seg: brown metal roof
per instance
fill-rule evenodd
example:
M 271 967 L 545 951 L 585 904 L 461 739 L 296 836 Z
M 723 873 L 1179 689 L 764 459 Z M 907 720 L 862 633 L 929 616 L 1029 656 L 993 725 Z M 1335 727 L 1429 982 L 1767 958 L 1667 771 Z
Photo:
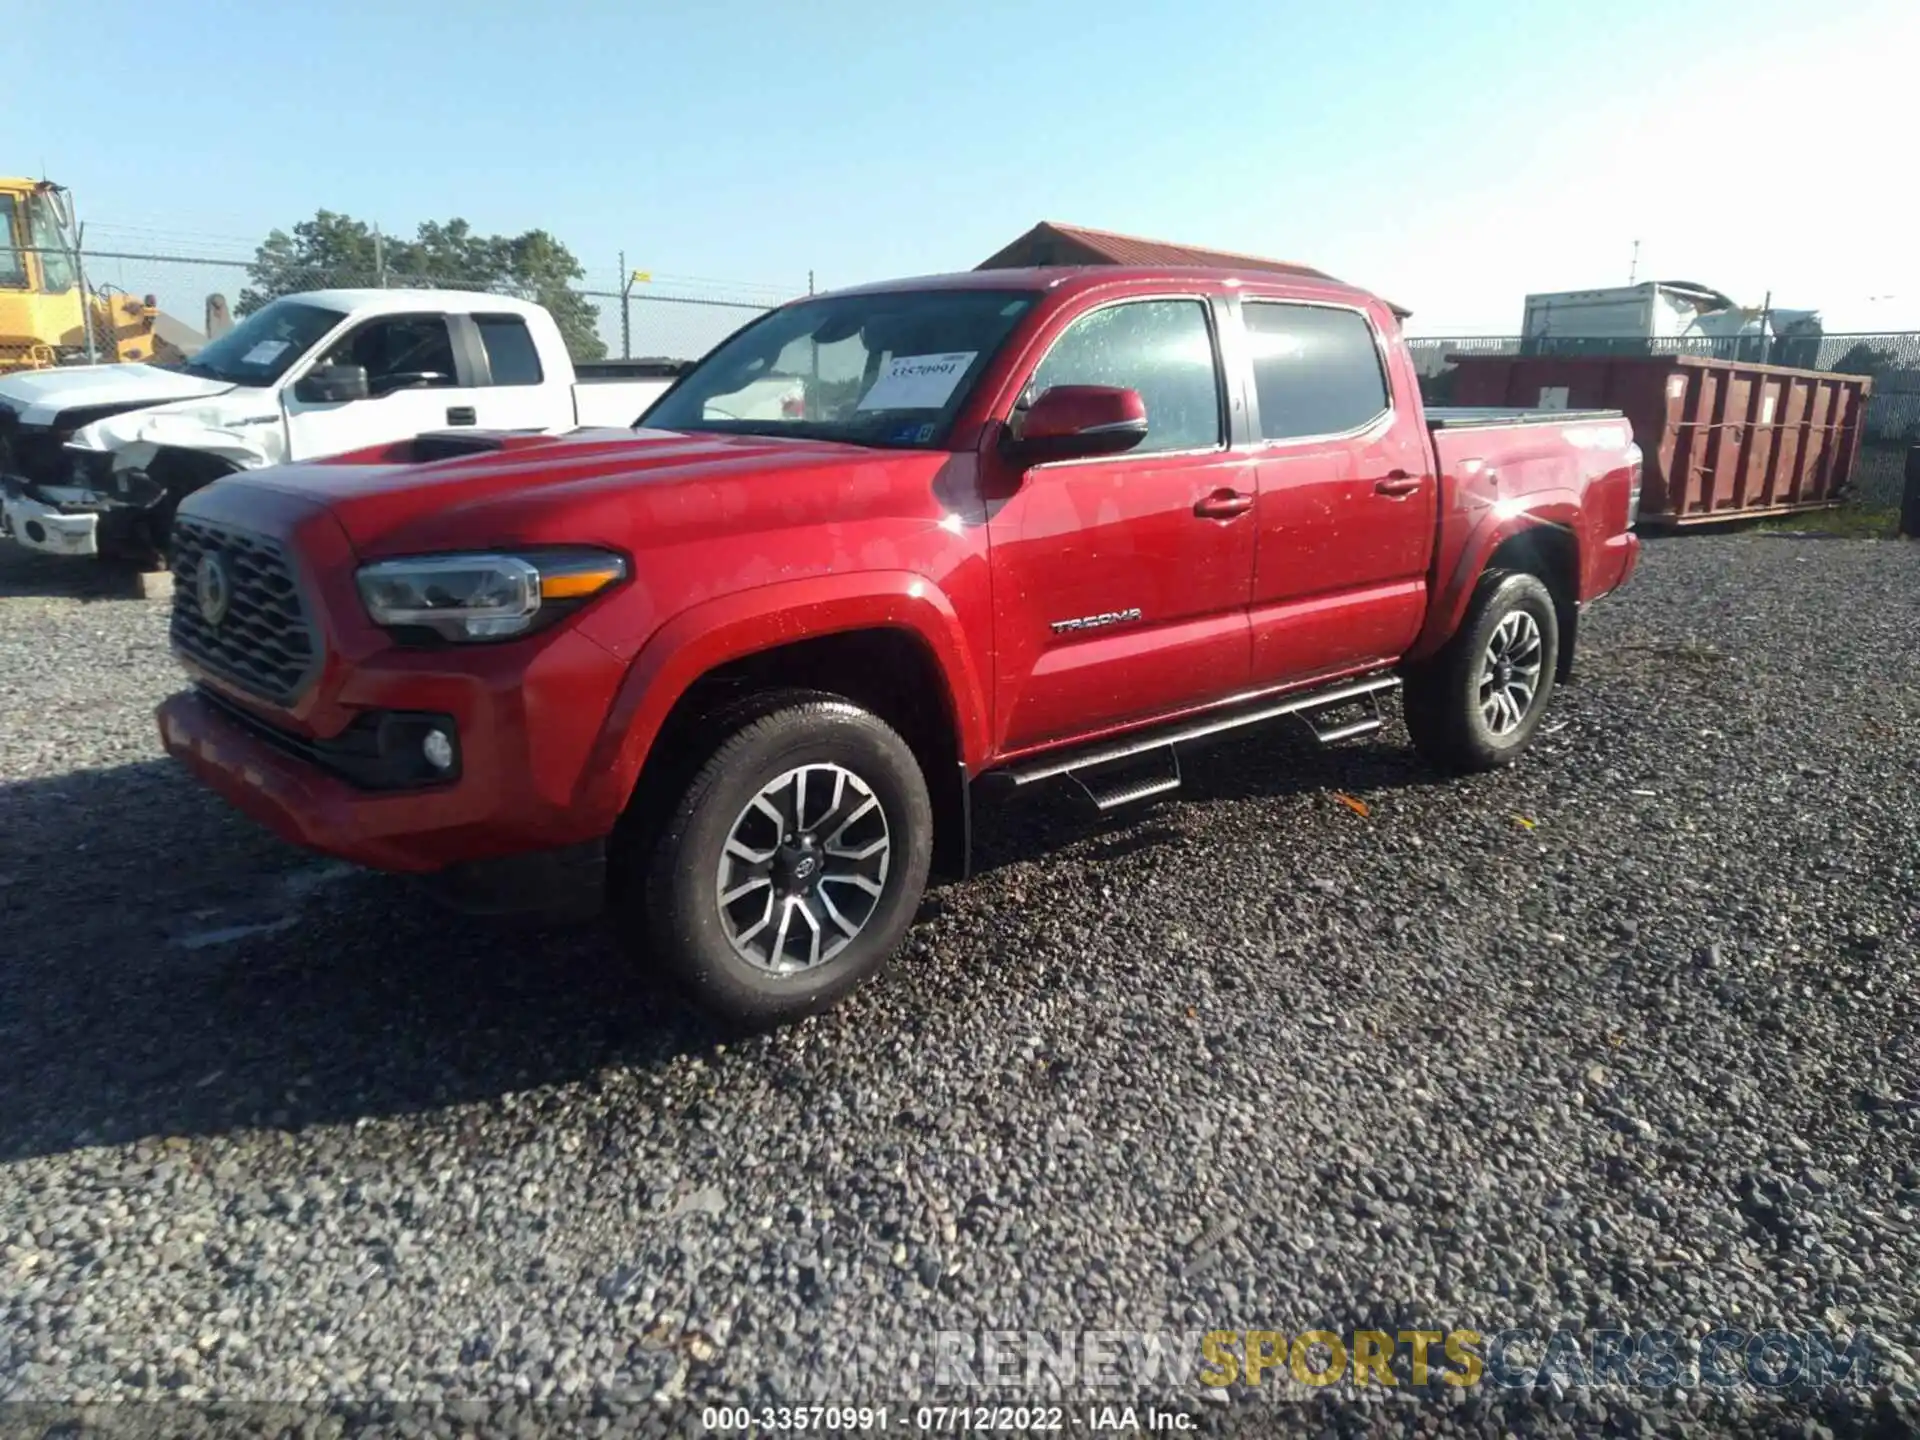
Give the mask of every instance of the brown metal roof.
M 1186 266 L 1234 270 L 1253 270 L 1342 283 L 1322 270 L 1299 263 L 1156 240 L 1044 220 L 978 266 L 980 270 L 1029 263 L 1018 258 L 1036 242 L 1051 242 L 1073 247 L 1108 264 L 1139 267 Z M 1404 318 L 1411 312 L 1388 300 L 1394 312 Z
M 1011 244 L 1008 250 L 1034 239 L 1055 239 L 1084 247 L 1113 264 L 1137 266 L 1173 265 L 1218 268 L 1247 268 L 1300 275 L 1311 278 L 1334 278 L 1316 269 L 1301 264 L 1114 233 L 1089 228 L 1044 221 Z

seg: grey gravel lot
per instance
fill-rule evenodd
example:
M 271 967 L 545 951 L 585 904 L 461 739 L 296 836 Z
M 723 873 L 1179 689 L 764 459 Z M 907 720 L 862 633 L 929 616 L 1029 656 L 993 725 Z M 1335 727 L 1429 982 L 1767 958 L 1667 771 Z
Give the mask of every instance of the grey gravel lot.
M 1331 1433 L 1908 1434 L 1920 1423 L 1920 1079 L 1916 1079 L 1920 909 L 1920 544 L 1747 535 L 1655 541 L 1633 586 L 1588 615 L 1578 684 L 1561 692 L 1542 745 L 1507 774 L 1439 780 L 1405 752 L 1403 731 L 1322 753 L 1288 730 L 1211 751 L 1175 800 L 1103 827 L 1058 794 L 982 817 L 982 875 L 936 893 L 894 973 L 826 1018 L 728 1046 L 658 996 L 600 933 L 448 918 L 403 884 L 299 855 L 195 788 L 158 756 L 150 708 L 175 686 L 159 607 L 77 591 L 68 566 L 0 563 L 0 1400 L 276 1400 L 367 1407 L 447 1398 L 633 1402 L 654 1420 L 703 1401 L 876 1403 L 927 1395 L 941 1330 L 1670 1328 L 1690 1344 L 1717 1326 L 1873 1335 L 1872 1391 L 1762 1399 L 1690 1389 L 1401 1395 L 1144 1384 L 1120 1396 L 1177 1403 L 1212 1427 Z

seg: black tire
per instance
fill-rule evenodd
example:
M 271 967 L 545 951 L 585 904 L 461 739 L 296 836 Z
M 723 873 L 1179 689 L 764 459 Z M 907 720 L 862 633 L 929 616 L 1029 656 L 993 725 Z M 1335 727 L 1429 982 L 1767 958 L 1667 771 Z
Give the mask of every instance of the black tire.
M 1550 703 L 1555 684 L 1559 639 L 1553 595 L 1538 577 L 1524 572 L 1490 571 L 1481 578 L 1456 636 L 1435 656 L 1409 668 L 1404 678 L 1404 713 L 1415 748 L 1430 761 L 1446 769 L 1463 772 L 1485 771 L 1509 765 L 1529 746 Z M 1517 614 L 1530 618 L 1539 641 L 1537 682 L 1517 724 L 1491 720 L 1483 710 L 1483 678 L 1489 667 L 1489 649 L 1505 621 Z
M 881 719 L 845 700 L 805 693 L 779 697 L 754 718 L 739 720 L 679 791 L 670 811 L 631 857 L 614 899 L 627 942 L 702 1009 L 732 1027 L 755 1031 L 824 1010 L 879 970 L 897 949 L 921 903 L 932 853 L 933 817 L 926 782 L 910 746 Z M 856 934 L 836 953 L 783 975 L 771 968 L 805 947 L 807 930 L 798 930 L 779 955 L 756 963 L 737 949 L 721 913 L 719 879 L 723 854 L 736 825 L 767 786 L 800 766 L 839 766 L 867 787 L 878 806 L 889 844 L 885 873 Z M 776 884 L 768 908 L 785 903 Z M 832 943 L 842 938 L 822 926 Z M 817 879 L 810 894 L 827 888 Z

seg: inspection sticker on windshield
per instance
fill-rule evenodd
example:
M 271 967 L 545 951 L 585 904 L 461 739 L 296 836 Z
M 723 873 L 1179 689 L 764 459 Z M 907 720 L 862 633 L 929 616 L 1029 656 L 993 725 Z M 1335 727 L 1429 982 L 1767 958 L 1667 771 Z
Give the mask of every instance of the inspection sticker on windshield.
M 943 407 L 978 354 L 978 351 L 892 357 L 873 386 L 859 401 L 857 410 L 936 409 Z
M 257 343 L 244 356 L 241 363 L 249 365 L 264 365 L 272 363 L 289 347 L 290 342 L 281 340 L 270 340 Z

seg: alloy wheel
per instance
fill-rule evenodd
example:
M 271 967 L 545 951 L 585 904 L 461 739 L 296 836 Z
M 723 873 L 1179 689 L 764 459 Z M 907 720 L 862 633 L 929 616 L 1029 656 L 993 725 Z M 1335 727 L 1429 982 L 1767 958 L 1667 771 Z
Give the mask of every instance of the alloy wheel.
M 1533 615 L 1524 610 L 1513 610 L 1502 619 L 1490 639 L 1484 655 L 1478 690 L 1478 706 L 1488 730 L 1496 737 L 1508 736 L 1523 724 L 1538 694 L 1544 650 L 1540 629 Z
M 744 807 L 728 832 L 717 873 L 718 909 L 728 941 L 741 959 L 776 974 L 793 974 L 828 963 L 859 936 L 880 905 L 889 871 L 892 839 L 885 810 L 870 786 L 853 771 L 834 763 L 814 763 L 790 769 L 766 784 Z

